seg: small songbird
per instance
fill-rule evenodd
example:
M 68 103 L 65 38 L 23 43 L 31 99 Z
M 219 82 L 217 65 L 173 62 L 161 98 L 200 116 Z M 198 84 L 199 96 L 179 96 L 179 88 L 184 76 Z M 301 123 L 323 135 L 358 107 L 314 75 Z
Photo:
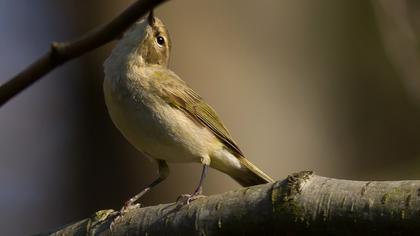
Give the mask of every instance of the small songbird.
M 230 176 L 243 186 L 248 186 L 273 182 L 271 178 L 246 159 L 217 114 L 203 99 L 172 71 L 168 67 L 171 45 L 171 41 L 165 25 L 150 12 L 148 16 L 135 23 L 121 38 L 104 64 L 105 79 L 103 88 L 107 107 L 112 121 L 130 143 L 146 155 L 157 161 L 159 169 L 159 177 L 138 194 L 126 202 L 126 207 L 130 206 L 154 186 L 163 181 L 169 174 L 168 162 L 197 162 L 203 165 L 200 181 L 196 189 L 187 199 L 187 203 L 201 193 L 202 185 L 209 166 Z

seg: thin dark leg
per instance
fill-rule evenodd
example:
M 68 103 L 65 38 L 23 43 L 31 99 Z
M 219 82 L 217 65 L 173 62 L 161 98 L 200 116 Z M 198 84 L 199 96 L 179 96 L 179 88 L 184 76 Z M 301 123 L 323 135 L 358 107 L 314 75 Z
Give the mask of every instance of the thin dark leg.
M 193 196 L 200 195 L 202 192 L 202 186 L 204 182 L 204 180 L 207 174 L 208 170 L 208 165 L 203 165 L 203 167 L 199 183 L 196 189 L 192 195 Z
M 134 196 L 127 201 L 125 203 L 121 210 L 117 212 L 117 213 L 110 225 L 110 229 L 112 230 L 114 226 L 114 225 L 122 216 L 127 209 L 131 206 L 145 194 L 152 188 L 157 185 L 163 181 L 168 177 L 169 173 L 169 168 L 166 162 L 162 160 L 157 160 L 158 166 L 158 171 L 159 177 L 150 184 L 139 193 Z
M 191 195 L 189 194 L 184 194 L 179 197 L 178 196 L 177 202 L 183 203 L 181 204 L 183 205 L 188 204 L 192 201 L 199 198 L 203 197 L 205 196 L 201 196 L 202 191 L 202 187 L 203 183 L 208 171 L 208 165 L 203 165 L 203 167 L 199 183 L 196 189 Z
M 132 205 L 138 200 L 152 188 L 157 185 L 163 181 L 168 177 L 169 173 L 169 168 L 166 162 L 162 160 L 157 160 L 159 169 L 158 174 L 159 172 L 159 177 L 150 184 L 140 192 L 131 198 L 127 201 L 126 202 L 123 208 L 124 209 Z

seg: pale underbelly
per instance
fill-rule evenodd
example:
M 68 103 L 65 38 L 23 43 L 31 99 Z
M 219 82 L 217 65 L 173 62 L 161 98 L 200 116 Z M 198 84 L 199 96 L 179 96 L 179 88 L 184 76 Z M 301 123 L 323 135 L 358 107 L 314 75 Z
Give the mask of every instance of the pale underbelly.
M 165 104 L 158 106 L 158 109 L 147 106 L 142 103 L 113 96 L 109 93 L 105 91 L 105 100 L 112 120 L 127 140 L 139 150 L 156 159 L 160 159 L 172 162 L 202 162 L 204 158 L 209 158 L 209 154 L 216 150 L 220 149 L 222 145 L 214 135 L 206 128 L 195 123 L 181 111 Z

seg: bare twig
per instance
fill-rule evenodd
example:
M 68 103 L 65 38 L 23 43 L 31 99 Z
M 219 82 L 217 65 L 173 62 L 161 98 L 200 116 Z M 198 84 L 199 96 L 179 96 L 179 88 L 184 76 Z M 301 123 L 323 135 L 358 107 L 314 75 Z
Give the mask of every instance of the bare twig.
M 174 204 L 166 204 L 142 208 L 134 208 L 129 211 L 119 220 L 115 224 L 111 232 L 109 226 L 115 212 L 111 210 L 99 211 L 92 217 L 64 227 L 56 231 L 39 235 L 219 235 L 418 235 L 420 231 L 420 181 L 355 181 L 334 179 L 317 176 L 309 172 L 302 172 L 290 176 L 285 180 L 270 184 L 255 186 L 225 193 L 196 200 L 189 205 L 181 206 Z
M 11 79 L 0 87 L 0 107 L 17 94 L 58 66 L 70 60 L 78 57 L 100 46 L 113 40 L 122 34 L 123 31 L 125 30 L 139 18 L 165 0 L 139 0 L 134 3 L 109 23 L 94 30 L 71 42 L 53 42 L 49 51 L 24 70 Z

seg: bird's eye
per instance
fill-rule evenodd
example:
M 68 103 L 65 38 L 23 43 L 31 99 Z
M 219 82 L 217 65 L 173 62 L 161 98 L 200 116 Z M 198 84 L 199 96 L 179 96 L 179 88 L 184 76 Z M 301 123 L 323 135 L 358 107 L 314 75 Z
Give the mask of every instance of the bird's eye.
M 158 36 L 156 39 L 156 42 L 160 45 L 162 46 L 163 44 L 164 46 L 165 40 L 162 36 Z

